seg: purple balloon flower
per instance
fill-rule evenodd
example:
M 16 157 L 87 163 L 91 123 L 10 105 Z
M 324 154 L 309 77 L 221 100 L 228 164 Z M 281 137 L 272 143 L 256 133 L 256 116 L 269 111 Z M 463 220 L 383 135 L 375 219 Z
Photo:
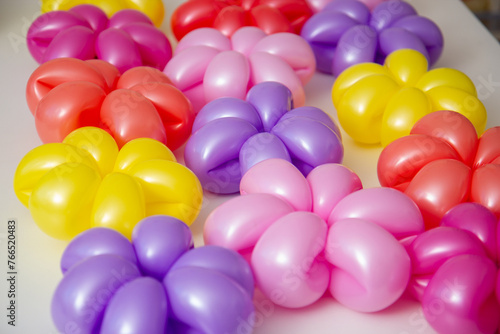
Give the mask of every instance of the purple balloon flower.
M 326 163 L 341 163 L 343 156 L 343 148 L 339 128 L 326 113 L 316 107 L 301 107 L 293 109 L 292 95 L 288 87 L 276 82 L 263 82 L 252 87 L 247 94 L 246 101 L 234 98 L 219 98 L 207 104 L 198 114 L 193 125 L 193 134 L 186 144 L 185 151 L 185 163 L 198 177 L 206 190 L 216 193 L 234 193 L 239 191 L 239 183 L 243 174 L 251 167 L 261 161 L 272 158 L 281 158 L 293 163 L 306 176 L 313 168 Z
M 52 59 L 64 57 L 78 58 L 84 60 L 98 58 L 106 61 L 116 66 L 121 73 L 133 67 L 140 66 L 148 66 L 163 70 L 167 62 L 172 56 L 172 49 L 169 41 L 163 32 L 156 28 L 148 17 L 140 11 L 129 9 L 125 9 L 117 12 L 109 19 L 101 9 L 92 5 L 78 5 L 67 11 L 51 11 L 40 16 L 33 22 L 28 31 L 27 38 L 28 49 L 38 63 L 43 63 Z
M 190 229 L 181 221 L 173 217 L 157 215 L 145 218 L 135 227 L 131 243 L 123 236 L 114 230 L 103 228 L 90 229 L 77 236 L 66 248 L 61 261 L 64 276 L 55 291 L 52 302 L 52 316 L 57 328 L 62 332 L 77 332 L 82 334 L 107 333 L 134 333 L 162 334 L 166 332 L 211 334 L 238 333 L 241 326 L 252 325 L 254 308 L 252 301 L 254 286 L 253 276 L 249 265 L 237 252 L 217 246 L 206 246 L 194 249 Z
M 422 53 L 427 59 L 431 67 L 442 53 L 443 45 L 443 37 L 441 31 L 435 23 L 425 17 L 419 16 L 413 7 L 404 1 L 395 0 L 383 2 L 376 6 L 371 13 L 368 7 L 364 3 L 354 0 L 333 0 L 323 10 L 314 15 L 307 21 L 302 30 L 301 36 L 309 42 L 316 58 L 318 70 L 337 76 L 344 70 L 353 65 L 365 62 L 375 62 L 382 64 L 388 54 L 399 49 L 413 49 Z

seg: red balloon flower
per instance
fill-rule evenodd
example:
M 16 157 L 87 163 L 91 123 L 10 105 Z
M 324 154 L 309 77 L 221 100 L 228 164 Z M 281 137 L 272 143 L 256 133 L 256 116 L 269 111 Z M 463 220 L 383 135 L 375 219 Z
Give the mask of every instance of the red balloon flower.
M 235 31 L 244 26 L 256 26 L 260 28 L 268 34 L 280 32 L 292 32 L 298 34 L 306 21 L 313 13 L 305 0 L 190 0 L 179 6 L 173 14 L 171 20 L 171 24 L 174 35 L 179 40 L 190 31 L 202 27 L 212 27 L 217 29 L 229 38 Z
M 424 117 L 414 125 L 409 136 L 402 137 L 391 143 L 382 151 L 378 163 L 378 177 L 381 185 L 396 188 L 408 195 L 415 201 L 421 210 L 426 222 L 427 228 L 435 227 L 447 211 L 458 204 L 464 202 L 474 202 L 479 203 L 491 210 L 496 216 L 500 217 L 500 127 L 493 127 L 488 130 L 479 138 L 471 122 L 465 117 L 455 112 L 449 111 L 437 111 Z

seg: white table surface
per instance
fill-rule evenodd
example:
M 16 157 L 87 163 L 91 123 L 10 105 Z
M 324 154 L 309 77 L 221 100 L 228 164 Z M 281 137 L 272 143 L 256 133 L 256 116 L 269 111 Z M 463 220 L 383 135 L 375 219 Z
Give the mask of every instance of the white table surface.
M 26 81 L 37 65 L 26 48 L 25 38 L 30 22 L 39 15 L 39 1 L 20 0 L 16 1 L 1 0 L 0 5 L 0 179 L 0 333 L 12 333 L 53 334 L 57 333 L 50 316 L 50 304 L 52 293 L 62 276 L 59 270 L 59 260 L 66 244 L 42 233 L 32 220 L 28 211 L 16 198 L 12 185 L 15 168 L 24 155 L 31 149 L 41 144 L 35 130 L 33 118 L 27 107 L 24 94 Z M 500 45 L 459 0 L 411 0 L 410 2 L 420 14 L 429 17 L 439 25 L 444 35 L 445 43 L 444 51 L 436 67 L 452 67 L 467 73 L 476 85 L 480 96 L 488 112 L 488 127 L 500 125 Z M 357 313 L 344 307 L 330 297 L 322 299 L 306 309 L 292 310 L 274 307 L 263 310 L 254 334 L 291 333 L 354 333 L 415 334 L 434 333 L 423 317 L 421 306 L 409 298 L 404 297 L 388 309 L 372 314 Z M 355 144 L 344 132 L 345 157 L 343 162 L 359 175 L 365 187 L 374 187 L 379 185 L 376 175 L 376 162 L 382 148 Z M 12 218 L 17 219 L 17 315 L 15 328 L 7 325 L 6 309 L 7 305 L 7 221 Z M 335 78 L 317 73 L 306 87 L 307 104 L 321 108 L 337 119 L 329 94 Z M 199 217 L 192 227 L 197 245 L 201 245 L 203 222 L 210 211 L 228 198 L 209 194 L 205 196 L 205 205 Z M 169 18 L 172 11 L 182 0 L 166 0 L 166 19 L 162 28 L 170 37 Z

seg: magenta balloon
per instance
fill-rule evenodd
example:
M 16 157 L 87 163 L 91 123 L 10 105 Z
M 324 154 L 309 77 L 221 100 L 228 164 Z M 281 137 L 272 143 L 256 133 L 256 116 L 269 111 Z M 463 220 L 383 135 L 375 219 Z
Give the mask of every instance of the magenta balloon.
M 140 221 L 133 230 L 132 239 L 133 244 L 139 263 L 139 267 L 144 275 L 150 276 L 158 280 L 162 280 L 173 264 L 185 253 L 194 247 L 191 231 L 187 225 L 179 219 L 168 216 L 159 215 L 148 217 Z
M 165 277 L 164 282 L 172 312 L 172 317 L 202 333 L 211 334 L 229 333 L 237 334 L 243 323 L 252 329 L 253 325 L 252 315 L 254 308 L 251 297 L 245 289 L 228 276 L 213 270 L 197 267 L 182 267 L 171 271 Z
M 334 225 L 337 221 L 349 218 L 358 218 L 368 220 L 382 227 L 391 233 L 398 239 L 406 238 L 410 236 L 419 234 L 424 231 L 424 223 L 420 211 L 414 202 L 406 195 L 392 188 L 371 188 L 354 192 L 341 200 L 333 210 L 328 220 L 329 225 Z
M 495 333 L 498 327 L 500 316 L 500 309 L 495 294 L 497 271 L 495 264 L 485 256 L 471 255 L 460 255 L 453 258 L 443 264 L 436 272 L 424 292 L 422 300 L 423 311 L 426 319 L 437 332 L 444 334 L 458 334 Z
M 375 312 L 383 309 L 394 303 L 404 293 L 410 277 L 411 267 L 410 258 L 401 244 L 387 231 L 378 225 L 366 220 L 353 218 L 339 220 L 329 228 L 328 238 L 325 248 L 326 259 L 333 265 L 331 274 L 330 289 L 332 296 L 344 305 L 355 310 L 363 312 Z
M 382 2 L 375 6 L 371 13 L 366 5 L 358 1 L 346 0 L 335 0 L 326 5 L 323 10 L 312 16 L 305 24 L 300 35 L 309 42 L 316 58 L 318 70 L 337 76 L 344 70 L 353 65 L 365 62 L 376 62 L 382 64 L 388 54 L 396 50 L 407 48 L 416 50 L 424 54 L 431 66 L 435 63 L 441 54 L 443 47 L 443 35 L 435 23 L 428 19 L 417 15 L 413 7 L 406 2 L 398 0 Z
M 120 256 L 134 264 L 137 264 L 137 258 L 134 249 L 128 239 L 118 232 L 112 229 L 97 227 L 84 231 L 74 238 L 73 238 L 64 251 L 62 255 L 60 264 L 63 274 L 74 265 L 87 258 L 101 254 L 110 254 Z
M 108 254 L 102 254 L 87 258 L 68 270 L 54 292 L 51 307 L 52 318 L 59 331 L 66 332 L 69 328 L 83 334 L 92 334 L 98 332 L 101 324 L 105 308 L 113 295 L 119 288 L 128 282 L 140 276 L 138 268 L 132 263 L 119 256 Z
M 488 209 L 480 204 L 469 202 L 467 203 L 462 203 L 449 210 L 443 217 L 441 220 L 440 225 L 454 227 L 469 231 L 481 240 L 490 258 L 495 261 L 497 260 L 497 239 L 496 234 L 498 222 L 496 216 Z
M 472 254 L 485 256 L 486 254 L 480 241 L 472 233 L 458 228 L 441 226 L 427 231 L 417 236 L 407 249 L 407 251 L 412 261 L 412 278 L 409 284 L 408 289 L 416 299 L 421 300 L 425 289 L 435 273 L 443 263 L 456 256 L 466 254 Z
M 152 333 L 164 334 L 167 320 L 167 298 L 163 285 L 158 281 L 152 278 L 146 277 L 140 277 L 124 285 L 114 294 L 106 308 L 106 309 L 99 334 L 132 334 Z
M 163 69 L 172 56 L 172 49 L 169 41 L 163 32 L 156 28 L 146 15 L 136 10 L 127 9 L 116 12 L 109 20 L 101 9 L 92 5 L 78 5 L 67 11 L 54 11 L 43 14 L 34 21 L 28 30 L 27 39 L 28 49 L 37 62 L 41 63 L 55 58 L 70 57 L 84 60 L 98 58 L 106 61 L 114 65 L 122 72 L 136 66 L 149 66 L 159 69 Z
M 327 114 L 318 108 L 310 107 L 293 108 L 292 94 L 288 88 L 278 82 L 263 82 L 252 87 L 247 94 L 246 102 L 228 97 L 217 99 L 210 102 L 200 111 L 193 125 L 193 134 L 186 144 L 184 155 L 186 164 L 199 178 L 204 189 L 218 193 L 233 193 L 238 191 L 241 176 L 256 164 L 267 159 L 278 158 L 292 162 L 306 176 L 314 167 L 327 163 L 340 163 L 343 157 L 343 148 L 339 128 Z M 221 52 L 218 56 L 225 55 Z

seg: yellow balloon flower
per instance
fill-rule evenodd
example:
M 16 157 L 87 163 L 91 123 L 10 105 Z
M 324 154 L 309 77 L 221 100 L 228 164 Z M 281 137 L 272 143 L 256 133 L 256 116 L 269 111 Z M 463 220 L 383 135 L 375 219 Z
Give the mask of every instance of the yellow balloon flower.
M 85 127 L 76 130 L 68 135 L 62 143 L 51 143 L 42 145 L 29 152 L 20 162 L 14 175 L 14 190 L 19 200 L 29 209 L 34 220 L 44 232 L 58 239 L 70 239 L 88 228 L 98 226 L 115 229 L 130 239 L 135 224 L 145 217 L 158 214 L 170 215 L 179 219 L 190 225 L 197 217 L 202 205 L 202 189 L 198 178 L 186 167 L 176 162 L 175 156 L 165 145 L 153 139 L 143 138 L 132 140 L 119 149 L 113 138 L 104 130 L 92 127 Z
M 88 4 L 96 6 L 101 9 L 110 17 L 119 10 L 128 9 L 133 9 L 141 11 L 149 17 L 155 25 L 157 27 L 161 26 L 164 16 L 165 11 L 162 0 L 41 0 L 41 11 L 43 13 L 55 10 L 67 10 L 77 5 Z
M 479 135 L 485 130 L 487 115 L 483 104 L 477 97 L 476 89 L 470 78 L 460 71 L 449 68 L 439 68 L 428 71 L 428 64 L 426 58 L 419 52 L 408 49 L 402 49 L 392 53 L 387 57 L 383 66 L 375 63 L 365 63 L 352 66 L 341 73 L 336 80 L 332 89 L 332 99 L 337 112 L 339 121 L 344 130 L 356 141 L 368 144 L 381 143 L 384 147 L 398 138 L 409 135 L 412 127 L 423 116 L 437 110 L 450 110 L 458 112 L 468 118 L 473 124 Z

